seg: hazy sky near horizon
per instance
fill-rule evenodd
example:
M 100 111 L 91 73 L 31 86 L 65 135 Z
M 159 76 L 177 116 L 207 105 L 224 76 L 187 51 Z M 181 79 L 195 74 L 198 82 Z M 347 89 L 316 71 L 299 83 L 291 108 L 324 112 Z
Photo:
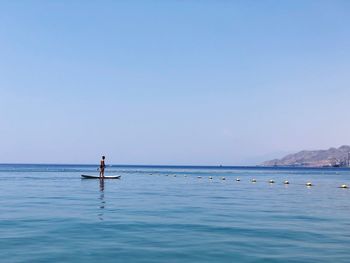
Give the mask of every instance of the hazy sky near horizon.
M 98 163 L 101 154 L 107 155 L 107 162 L 119 164 L 158 164 L 239 165 L 253 164 L 291 152 L 307 149 L 321 149 L 350 143 L 349 101 L 350 95 L 350 1 L 219 1 L 0 1 L 0 162 L 49 163 Z

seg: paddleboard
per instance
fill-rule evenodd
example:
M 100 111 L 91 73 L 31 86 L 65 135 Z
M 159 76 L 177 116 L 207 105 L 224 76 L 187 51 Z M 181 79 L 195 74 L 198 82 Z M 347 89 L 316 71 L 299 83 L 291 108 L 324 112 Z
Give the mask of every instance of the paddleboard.
M 101 178 L 99 176 L 87 175 L 82 175 L 80 176 L 84 179 L 99 179 Z M 117 176 L 105 176 L 102 178 L 101 179 L 119 179 L 122 177 L 119 175 Z

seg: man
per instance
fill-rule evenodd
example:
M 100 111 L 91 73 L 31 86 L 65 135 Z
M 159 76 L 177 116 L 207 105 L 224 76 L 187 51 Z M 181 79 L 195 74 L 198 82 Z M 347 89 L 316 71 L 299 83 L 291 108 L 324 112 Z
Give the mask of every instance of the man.
M 104 159 L 105 161 L 105 156 L 102 156 L 102 160 L 100 162 L 100 175 L 99 173 L 100 178 L 103 178 L 104 176 L 105 163 Z

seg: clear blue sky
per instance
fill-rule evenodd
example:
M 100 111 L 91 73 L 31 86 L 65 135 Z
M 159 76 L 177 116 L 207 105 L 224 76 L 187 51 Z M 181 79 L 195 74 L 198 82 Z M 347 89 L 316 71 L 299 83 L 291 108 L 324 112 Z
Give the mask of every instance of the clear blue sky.
M 0 1 L 0 162 L 51 163 L 98 163 L 101 154 L 107 155 L 107 162 L 123 164 L 161 164 L 236 165 L 253 164 L 282 154 L 305 149 L 317 149 L 350 144 L 350 1 L 295 1 L 190 1 Z

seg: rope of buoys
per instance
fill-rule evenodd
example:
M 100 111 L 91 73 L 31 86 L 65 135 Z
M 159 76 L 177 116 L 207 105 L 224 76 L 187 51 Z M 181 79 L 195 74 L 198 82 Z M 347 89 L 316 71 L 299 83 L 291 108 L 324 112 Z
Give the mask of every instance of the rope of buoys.
M 350 188 L 347 184 L 343 184 L 337 188 L 348 189 Z M 308 187 L 315 186 L 311 183 L 313 182 L 307 181 L 305 185 Z M 284 183 L 283 184 L 287 185 L 291 183 L 287 180 L 286 180 L 282 182 Z M 258 181 L 254 178 L 250 180 L 252 183 L 256 183 Z M 271 179 L 268 182 L 271 184 L 275 183 L 275 180 Z M 238 182 L 239 182 L 242 180 L 239 178 L 234 179 Z M 225 177 L 221 177 L 221 180 L 226 180 L 226 178 Z M 213 176 L 209 176 L 209 179 L 212 180 L 213 178 Z M 200 179 L 203 177 L 201 176 L 197 176 L 198 179 Z M 170 174 L 165 174 L 165 176 L 170 176 Z M 177 177 L 177 175 L 175 174 L 172 176 Z M 184 177 L 187 177 L 189 175 L 184 175 Z M 152 173 L 149 174 L 152 175 Z

